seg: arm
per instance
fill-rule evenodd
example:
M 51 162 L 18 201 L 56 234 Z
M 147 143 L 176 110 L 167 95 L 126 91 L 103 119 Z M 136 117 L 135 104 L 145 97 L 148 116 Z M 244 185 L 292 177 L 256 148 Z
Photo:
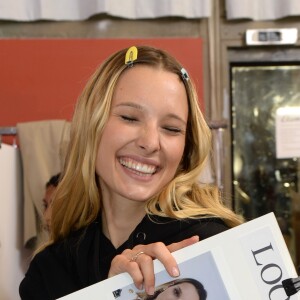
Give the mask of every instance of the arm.
M 53 300 L 68 294 L 80 288 L 80 287 L 76 285 L 75 279 L 76 275 L 71 274 L 71 270 L 67 265 L 67 258 L 64 262 L 56 253 L 46 248 L 35 256 L 31 262 L 27 272 L 19 287 L 19 292 L 21 300 Z
M 45 285 L 43 281 L 43 277 L 35 261 L 33 260 L 26 274 L 19 287 L 19 291 L 20 297 L 23 300 L 28 300 L 51 299 L 47 292 L 46 286 Z

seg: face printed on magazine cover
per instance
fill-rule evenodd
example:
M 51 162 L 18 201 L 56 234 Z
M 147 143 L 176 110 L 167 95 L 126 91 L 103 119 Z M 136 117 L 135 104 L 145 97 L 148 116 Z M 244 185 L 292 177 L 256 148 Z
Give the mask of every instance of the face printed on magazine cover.
M 156 297 L 156 300 L 201 300 L 198 294 L 194 285 L 190 283 L 184 282 L 185 283 L 180 283 L 176 285 L 171 286 L 166 289 Z

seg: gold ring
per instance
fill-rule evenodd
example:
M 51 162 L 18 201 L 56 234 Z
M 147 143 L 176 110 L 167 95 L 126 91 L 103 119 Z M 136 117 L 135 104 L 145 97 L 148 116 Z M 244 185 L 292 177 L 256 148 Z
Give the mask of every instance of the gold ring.
M 142 254 L 146 254 L 142 251 L 139 252 L 133 256 L 130 260 L 130 262 L 136 262 L 137 258 Z

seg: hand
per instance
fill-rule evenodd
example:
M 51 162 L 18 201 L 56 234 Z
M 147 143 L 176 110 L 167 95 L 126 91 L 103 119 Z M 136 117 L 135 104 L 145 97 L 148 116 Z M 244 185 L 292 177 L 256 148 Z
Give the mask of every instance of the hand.
M 131 249 L 127 249 L 122 252 L 122 254 L 115 256 L 111 263 L 111 267 L 108 276 L 111 277 L 124 272 L 129 273 L 133 280 L 135 285 L 138 289 L 143 289 L 144 286 L 147 295 L 153 295 L 155 290 L 155 281 L 153 259 L 158 259 L 163 264 L 170 276 L 175 277 L 179 276 L 180 274 L 176 261 L 171 253 L 175 251 L 193 244 L 199 241 L 199 236 L 194 236 L 177 243 L 173 243 L 167 246 L 163 242 L 158 242 L 146 245 L 138 245 Z

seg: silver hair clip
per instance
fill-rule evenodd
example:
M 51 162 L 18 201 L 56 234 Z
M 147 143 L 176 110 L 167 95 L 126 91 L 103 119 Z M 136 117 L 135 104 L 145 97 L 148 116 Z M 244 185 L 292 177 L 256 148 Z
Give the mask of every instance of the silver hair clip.
M 136 59 L 137 61 L 138 49 L 134 46 L 133 46 L 129 48 L 126 53 L 125 58 L 125 64 L 131 67 L 133 66 L 133 63 Z
M 187 72 L 184 68 L 181 68 L 181 76 L 184 81 L 188 81 L 189 80 L 189 76 Z

